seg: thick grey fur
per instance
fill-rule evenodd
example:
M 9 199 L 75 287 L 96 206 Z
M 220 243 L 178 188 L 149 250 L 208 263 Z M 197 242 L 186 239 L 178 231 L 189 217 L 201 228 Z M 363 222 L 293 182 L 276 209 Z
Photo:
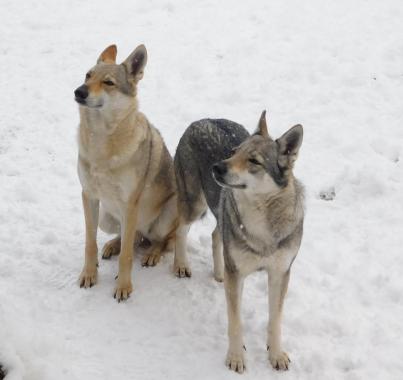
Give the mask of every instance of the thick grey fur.
M 212 166 L 216 163 L 230 157 L 233 149 L 237 147 L 250 136 L 248 132 L 242 125 L 225 119 L 203 119 L 193 123 L 187 128 L 178 145 L 174 160 L 175 171 L 178 188 L 179 201 L 185 212 L 186 221 L 190 223 L 197 219 L 206 212 L 206 206 L 201 213 L 194 210 L 194 204 L 202 198 L 202 202 L 206 201 L 208 206 L 217 219 L 220 194 L 222 189 L 213 178 L 212 173 Z

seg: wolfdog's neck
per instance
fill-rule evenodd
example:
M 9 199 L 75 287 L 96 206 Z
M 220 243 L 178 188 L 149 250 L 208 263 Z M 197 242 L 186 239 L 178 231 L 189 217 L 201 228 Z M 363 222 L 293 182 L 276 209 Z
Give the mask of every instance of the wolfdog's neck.
M 138 146 L 146 137 L 148 132 L 149 126 L 147 119 L 143 114 L 133 107 L 125 113 L 122 112 L 120 116 L 115 118 L 112 125 L 102 112 L 92 112 L 98 110 L 90 110 L 91 112 L 86 112 L 86 110 L 80 110 L 79 146 L 80 156 L 90 161 L 97 160 L 108 160 L 113 157 L 116 159 L 119 157 L 129 157 L 135 152 Z
M 292 219 L 299 219 L 303 217 L 303 188 L 299 181 L 291 175 L 288 181 L 288 185 L 277 192 L 273 194 L 253 194 L 243 190 L 237 190 L 233 191 L 233 196 L 239 210 L 240 216 L 245 213 L 249 213 L 251 209 L 261 214 L 266 219 L 274 219 L 279 215 L 287 215 Z
M 87 129 L 91 134 L 106 135 L 111 135 L 119 131 L 123 126 L 127 127 L 127 124 L 130 124 L 132 119 L 135 119 L 138 112 L 138 108 L 137 101 L 133 101 L 132 105 L 127 109 L 117 109 L 107 110 L 95 108 L 80 107 L 80 128 Z

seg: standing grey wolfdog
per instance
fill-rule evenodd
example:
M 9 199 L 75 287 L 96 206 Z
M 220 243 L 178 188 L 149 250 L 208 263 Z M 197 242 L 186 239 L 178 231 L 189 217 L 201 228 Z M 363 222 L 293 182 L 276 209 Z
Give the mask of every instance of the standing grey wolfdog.
M 302 142 L 303 130 L 301 125 L 296 125 L 275 141 L 269 136 L 264 111 L 260 119 L 257 131 L 251 137 L 242 126 L 227 120 L 201 120 L 190 125 L 180 140 L 174 161 L 178 190 L 179 227 L 176 231 L 175 267 L 180 277 L 191 276 L 186 250 L 186 239 L 191 223 L 201 217 L 209 207 L 217 219 L 217 226 L 212 235 L 215 279 L 224 283 L 227 302 L 229 347 L 226 362 L 229 368 L 240 373 L 246 370 L 241 318 L 240 314 L 243 283 L 246 276 L 258 270 L 266 270 L 268 274 L 269 294 L 269 320 L 267 334 L 267 346 L 270 364 L 276 369 L 287 370 L 290 361 L 281 344 L 281 318 L 284 300 L 289 282 L 291 266 L 298 252 L 302 238 L 304 213 L 303 198 L 303 187 L 293 174 L 293 166 Z

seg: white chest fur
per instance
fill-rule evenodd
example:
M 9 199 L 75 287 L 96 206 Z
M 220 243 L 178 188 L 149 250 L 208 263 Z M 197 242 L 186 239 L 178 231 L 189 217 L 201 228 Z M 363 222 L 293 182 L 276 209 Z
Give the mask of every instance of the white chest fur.
M 90 197 L 98 199 L 106 206 L 109 204 L 115 208 L 121 203 L 126 203 L 134 190 L 137 180 L 136 172 L 133 168 L 121 167 L 115 169 L 111 169 L 108 163 L 101 164 L 97 163 L 89 163 L 79 158 L 78 167 L 78 174 L 84 191 L 90 195 Z M 113 210 L 109 210 L 114 214 L 117 213 Z
M 260 269 L 267 269 L 272 268 L 281 271 L 287 270 L 298 251 L 298 246 L 290 246 L 285 249 L 278 247 L 278 240 L 286 236 L 295 228 L 295 224 L 288 220 L 288 215 L 282 214 L 282 218 L 278 218 L 275 210 L 268 208 L 267 203 L 260 202 L 258 198 L 251 200 L 246 198 L 242 192 L 235 193 L 239 215 L 239 218 L 242 222 L 241 230 L 245 232 L 245 245 L 239 244 L 230 244 L 230 254 L 240 272 L 246 275 Z M 295 219 L 300 215 L 294 215 Z M 281 228 L 279 224 L 281 221 Z
M 108 136 L 104 136 L 95 134 L 90 134 L 87 138 L 85 146 L 79 138 L 79 146 L 78 173 L 83 190 L 92 198 L 99 199 L 105 209 L 114 215 L 118 216 L 122 210 L 122 206 L 126 204 L 134 190 L 138 181 L 138 177 L 135 166 L 131 164 L 135 150 L 134 148 L 130 154 L 118 154 L 121 152 L 112 152 L 108 144 Z

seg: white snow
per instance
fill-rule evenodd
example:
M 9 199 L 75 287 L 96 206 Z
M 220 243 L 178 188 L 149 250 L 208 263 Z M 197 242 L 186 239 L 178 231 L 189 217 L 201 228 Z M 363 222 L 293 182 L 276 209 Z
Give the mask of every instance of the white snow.
M 78 111 L 72 95 L 100 53 L 110 43 L 118 44 L 118 59 L 123 60 L 139 43 L 146 43 L 150 58 L 139 91 L 140 108 L 160 130 L 172 154 L 186 126 L 203 117 L 224 117 L 240 122 L 252 132 L 263 108 L 267 108 L 270 133 L 277 137 L 294 124 L 303 123 L 305 134 L 295 173 L 306 184 L 306 219 L 303 243 L 293 269 L 283 322 L 284 347 L 293 361 L 288 373 L 278 373 L 269 367 L 265 345 L 267 314 L 267 280 L 263 272 L 247 278 L 243 301 L 243 316 L 249 366 L 243 379 L 403 379 L 403 110 L 403 4 L 400 0 L 312 1 L 127 1 L 1 1 L 0 48 L 0 361 L 8 371 L 7 380 L 104 379 L 239 379 L 224 366 L 227 344 L 224 287 L 213 280 L 210 236 L 215 224 L 211 215 L 191 228 L 189 249 L 194 276 L 189 280 L 177 280 L 172 273 L 173 255 L 167 255 L 156 269 L 142 269 L 137 260 L 133 273 L 135 292 L 127 303 L 117 304 L 112 295 L 118 261 L 100 261 L 99 283 L 89 291 L 78 288 L 77 279 L 83 263 L 84 232 L 79 183 L 76 172 Z M 99 248 L 109 237 L 100 234 Z M 322 200 L 321 193 L 334 199 Z

